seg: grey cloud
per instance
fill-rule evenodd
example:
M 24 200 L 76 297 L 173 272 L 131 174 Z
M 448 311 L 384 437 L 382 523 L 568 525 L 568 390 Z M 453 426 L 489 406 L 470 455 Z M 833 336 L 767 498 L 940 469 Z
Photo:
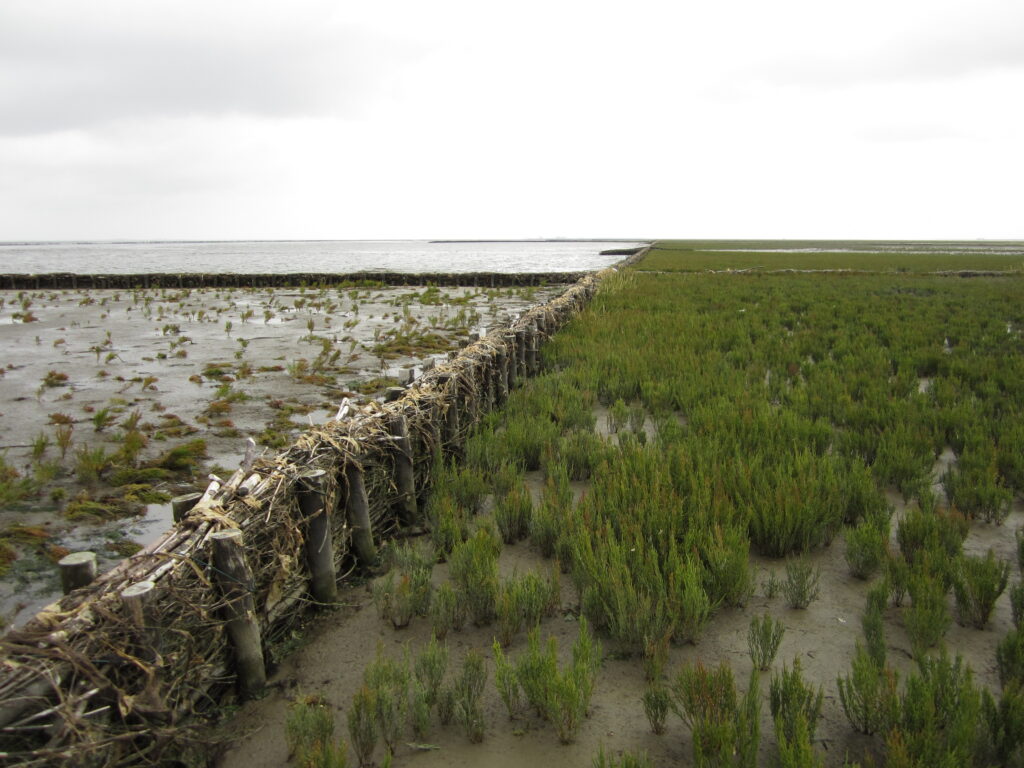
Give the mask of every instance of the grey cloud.
M 200 13 L 172 20 L 166 27 L 156 23 L 159 19 L 119 18 L 89 4 L 80 4 L 92 13 L 53 14 L 53 18 L 13 13 L 9 7 L 0 7 L 0 134 L 26 134 L 80 128 L 121 119 L 238 114 L 275 116 L 352 115 L 366 106 L 392 73 L 419 53 L 361 29 L 343 26 L 315 14 L 294 13 L 290 19 L 256 25 L 207 19 Z

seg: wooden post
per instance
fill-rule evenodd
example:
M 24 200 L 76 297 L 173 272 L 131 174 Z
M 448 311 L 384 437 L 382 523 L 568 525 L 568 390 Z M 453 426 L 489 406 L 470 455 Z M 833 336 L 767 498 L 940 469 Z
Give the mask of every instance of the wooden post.
M 398 410 L 391 415 L 388 421 L 388 428 L 394 442 L 395 481 L 399 496 L 397 507 L 399 518 L 404 525 L 409 526 L 417 523 L 418 512 L 411 444 L 406 417 L 402 411 Z
M 377 555 L 369 513 L 369 506 L 361 464 L 354 460 L 346 462 L 345 473 L 348 489 L 346 504 L 346 513 L 349 525 L 352 530 L 352 541 L 357 559 L 365 565 L 372 566 L 377 564 Z
M 516 343 L 516 350 L 517 380 L 521 381 L 526 379 L 528 375 L 527 364 L 527 332 L 525 328 L 520 328 L 515 331 Z
M 213 545 L 214 578 L 225 601 L 224 611 L 227 632 L 235 654 L 237 681 L 242 699 L 252 698 L 265 687 L 266 679 L 261 639 L 252 597 L 253 577 L 245 559 L 242 543 L 242 532 L 238 529 L 229 529 L 210 534 L 209 539 Z
M 203 493 L 195 492 L 174 497 L 171 499 L 172 513 L 174 522 L 178 524 L 187 514 L 199 501 L 203 497 Z
M 495 394 L 497 407 L 503 405 L 507 400 L 509 392 L 509 375 L 508 356 L 505 348 L 500 346 L 496 349 L 495 356 L 495 369 L 496 383 Z
M 82 551 L 69 554 L 58 561 L 63 593 L 68 594 L 76 589 L 87 586 L 97 577 L 97 555 L 90 551 Z
M 515 332 L 511 331 L 505 335 L 507 361 L 506 359 L 508 389 L 509 393 L 515 387 L 517 383 L 518 365 L 517 341 Z
M 460 401 L 457 378 L 450 373 L 446 373 L 439 376 L 439 380 L 447 390 L 445 417 L 445 423 L 443 433 L 444 443 L 448 449 L 449 453 L 455 453 L 458 449 L 460 426 Z
M 535 328 L 529 327 L 526 334 L 527 341 L 526 358 L 527 375 L 531 377 L 535 376 L 538 371 L 538 346 L 537 333 Z
M 324 477 L 326 473 L 322 470 L 313 470 L 299 476 L 297 484 L 297 498 L 304 518 L 305 554 L 311 577 L 309 590 L 314 600 L 323 604 L 329 604 L 337 601 L 337 589 L 332 536 L 330 521 L 325 509 L 324 496 Z
M 401 398 L 405 393 L 405 389 L 402 387 L 389 387 L 385 390 L 384 397 L 384 402 L 392 402 Z
M 136 631 L 136 646 L 135 650 L 139 657 L 148 662 L 154 661 L 159 655 L 156 647 L 159 636 L 151 624 L 148 609 L 155 596 L 155 583 L 150 580 L 144 580 L 131 585 L 122 590 L 120 594 L 127 615 Z

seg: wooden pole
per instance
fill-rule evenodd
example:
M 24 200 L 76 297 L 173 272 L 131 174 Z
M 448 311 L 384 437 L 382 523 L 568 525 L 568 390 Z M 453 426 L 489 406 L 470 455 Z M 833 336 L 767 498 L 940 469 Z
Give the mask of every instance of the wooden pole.
M 136 652 L 144 661 L 151 662 L 157 658 L 159 654 L 156 647 L 159 636 L 151 624 L 149 613 L 149 608 L 156 594 L 154 581 L 145 580 L 133 584 L 122 590 L 120 594 L 126 613 L 136 632 Z
M 538 371 L 538 353 L 537 334 L 536 329 L 532 327 L 528 327 L 526 334 L 527 343 L 526 356 L 526 361 L 527 375 L 531 377 L 535 376 Z
M 397 507 L 399 518 L 405 526 L 415 525 L 418 521 L 418 512 L 411 442 L 405 413 L 399 410 L 389 416 L 388 427 L 394 443 L 395 481 L 399 496 Z
M 187 514 L 199 501 L 203 497 L 203 493 L 196 492 L 177 496 L 171 499 L 172 513 L 174 522 L 178 524 Z
M 240 696 L 244 699 L 252 698 L 265 687 L 266 679 L 261 639 L 252 597 L 253 577 L 245 559 L 242 543 L 242 532 L 237 528 L 210 533 L 209 539 L 213 546 L 214 577 L 225 600 L 224 611 L 227 632 L 234 650 L 236 666 L 236 673 Z
M 506 342 L 507 370 L 508 388 L 509 392 L 517 386 L 518 369 L 517 337 L 515 331 L 509 331 L 505 337 Z
M 372 566 L 377 564 L 377 555 L 369 512 L 369 507 L 362 467 L 357 461 L 351 460 L 346 463 L 345 472 L 348 489 L 346 505 L 346 514 L 352 533 L 353 546 L 357 559 L 365 565 Z
M 508 355 L 505 347 L 498 347 L 495 355 L 496 377 L 496 405 L 501 406 L 506 402 L 509 394 L 509 374 Z
M 297 498 L 305 521 L 305 554 L 310 573 L 310 584 L 309 589 L 313 599 L 322 604 L 329 604 L 337 602 L 337 591 L 336 576 L 330 519 L 326 512 L 324 500 L 324 478 L 326 473 L 322 470 L 313 470 L 300 476 L 297 483 Z
M 450 454 L 458 451 L 460 424 L 460 399 L 457 378 L 450 373 L 446 373 L 439 376 L 439 380 L 446 389 L 446 396 L 445 423 L 443 433 L 444 443 Z
M 527 332 L 525 328 L 520 328 L 515 331 L 516 345 L 516 352 L 517 380 L 522 381 L 526 379 L 528 374 L 527 365 Z
M 82 551 L 68 554 L 58 562 L 63 593 L 68 594 L 76 589 L 87 586 L 97 577 L 97 555 L 90 551 Z

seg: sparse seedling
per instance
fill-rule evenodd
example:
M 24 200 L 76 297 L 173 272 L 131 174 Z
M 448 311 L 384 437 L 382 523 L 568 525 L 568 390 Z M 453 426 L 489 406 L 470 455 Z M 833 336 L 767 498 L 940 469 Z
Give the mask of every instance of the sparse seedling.
M 755 617 L 751 619 L 748 631 L 748 645 L 749 653 L 755 669 L 762 671 L 768 670 L 776 655 L 784 633 L 785 628 L 781 620 L 774 620 L 767 612 L 762 618 Z
M 809 562 L 805 557 L 787 559 L 785 570 L 786 577 L 782 588 L 788 604 L 792 609 L 803 609 L 816 599 L 819 593 L 819 584 L 820 570 Z

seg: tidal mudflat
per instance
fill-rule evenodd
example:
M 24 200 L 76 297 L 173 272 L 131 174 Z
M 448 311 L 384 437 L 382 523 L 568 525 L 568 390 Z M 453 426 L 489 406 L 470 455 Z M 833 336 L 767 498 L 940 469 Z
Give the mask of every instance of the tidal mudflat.
M 103 567 L 129 554 L 170 526 L 170 497 L 205 487 L 207 473 L 231 474 L 252 438 L 260 451 L 275 452 L 288 444 L 305 426 L 333 418 L 343 398 L 374 398 L 479 333 L 561 290 L 558 286 L 525 289 L 391 288 L 370 283 L 326 288 L 265 289 L 0 292 L 0 614 L 6 623 L 21 621 L 60 592 L 54 562 L 70 550 L 95 550 Z

